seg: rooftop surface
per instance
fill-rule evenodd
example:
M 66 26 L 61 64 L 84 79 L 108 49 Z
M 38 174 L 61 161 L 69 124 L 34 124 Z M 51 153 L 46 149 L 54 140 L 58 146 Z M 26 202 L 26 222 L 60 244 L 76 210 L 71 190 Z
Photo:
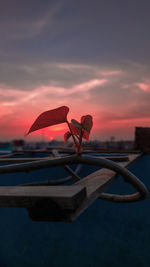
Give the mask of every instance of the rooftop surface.
M 6 266 L 84 266 L 149 266 L 150 259 L 149 248 L 150 228 L 149 230 L 150 220 L 149 212 L 150 198 L 137 203 L 121 204 L 113 203 L 102 200 L 96 200 L 77 220 L 72 223 L 54 222 L 35 222 L 30 220 L 26 209 L 20 209 L 0 208 L 1 221 L 0 264 Z M 51 167 L 53 168 L 33 171 L 26 173 L 2 174 L 0 178 L 0 185 L 13 185 L 41 180 L 45 177 L 62 178 L 66 176 L 66 171 L 61 167 Z M 143 181 L 150 191 L 149 173 L 150 175 L 150 155 L 144 155 L 135 161 L 129 168 L 135 175 Z M 135 192 L 129 184 L 124 183 L 123 179 L 117 179 L 109 188 L 108 192 L 123 194 Z M 84 165 L 79 173 L 81 177 L 85 177 L 90 173 L 98 169 L 97 167 Z

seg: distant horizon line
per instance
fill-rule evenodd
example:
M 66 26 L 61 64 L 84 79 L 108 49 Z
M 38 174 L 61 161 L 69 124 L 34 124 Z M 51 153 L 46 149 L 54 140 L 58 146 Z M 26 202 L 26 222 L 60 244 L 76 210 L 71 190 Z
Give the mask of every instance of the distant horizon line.
M 44 140 L 42 140 L 36 139 L 38 140 L 32 139 L 34 140 L 27 140 L 29 141 L 22 139 L 24 138 L 14 138 L 10 140 L 1 140 L 0 138 L 0 143 L 8 143 L 12 142 L 16 140 L 22 140 L 27 143 L 33 142 L 38 143 L 36 142 L 42 143 L 40 142 L 47 143 L 52 143 L 53 141 L 58 142 L 64 142 L 65 145 L 65 143 L 63 139 Z M 105 140 L 94 138 L 96 139 L 92 139 L 88 141 L 90 142 L 86 141 L 82 141 L 85 143 L 88 143 L 96 141 L 101 142 L 105 142 L 109 141 L 112 142 L 127 141 L 134 141 L 133 137 L 132 139 L 127 138 L 129 139 L 122 139 L 124 138 L 118 139 L 115 138 L 114 140 L 109 139 L 105 139 Z M 68 144 L 74 142 L 69 141 L 68 143 L 67 141 Z

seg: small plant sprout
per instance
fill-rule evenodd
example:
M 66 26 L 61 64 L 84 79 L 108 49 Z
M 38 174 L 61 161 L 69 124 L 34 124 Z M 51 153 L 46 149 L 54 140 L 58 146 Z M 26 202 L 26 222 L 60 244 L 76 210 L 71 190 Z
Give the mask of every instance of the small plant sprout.
M 89 141 L 89 137 L 93 124 L 92 116 L 90 115 L 86 115 L 81 117 L 80 124 L 77 120 L 73 119 L 72 119 L 70 123 L 67 119 L 67 115 L 70 109 L 66 106 L 61 106 L 61 107 L 51 110 L 41 113 L 37 118 L 30 128 L 27 134 L 27 135 L 30 133 L 43 128 L 54 125 L 63 123 L 67 123 L 69 129 L 64 135 L 64 142 L 68 142 L 66 141 L 71 137 L 73 138 L 74 146 L 75 146 L 77 150 L 77 154 L 81 154 L 82 150 L 81 148 L 82 146 L 82 140 L 83 138 L 88 141 Z

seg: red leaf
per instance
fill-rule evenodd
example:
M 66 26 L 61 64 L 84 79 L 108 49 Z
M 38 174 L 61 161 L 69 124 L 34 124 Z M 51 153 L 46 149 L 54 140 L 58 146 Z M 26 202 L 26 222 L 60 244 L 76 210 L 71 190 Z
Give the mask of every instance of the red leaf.
M 73 134 L 80 137 L 81 131 L 78 127 L 71 123 L 70 122 L 70 126 L 72 130 Z M 89 141 L 89 134 L 86 130 L 82 128 L 83 134 L 83 136 L 82 137 L 88 141 Z
M 74 135 L 79 136 L 80 136 L 81 132 L 79 128 L 72 123 L 70 123 L 70 126 L 72 131 Z
M 86 115 L 81 117 L 81 122 L 84 129 L 85 129 L 89 134 L 91 130 L 93 125 L 92 116 L 90 115 Z
M 64 142 L 68 142 L 66 141 L 70 138 L 71 134 L 69 131 L 65 133 L 64 136 Z
M 84 131 L 83 136 L 83 138 L 87 140 L 88 142 L 89 140 L 89 135 L 90 135 L 86 130 L 82 130 Z
M 73 124 L 80 129 L 82 128 L 82 126 L 77 120 L 73 119 L 71 120 L 72 124 Z
M 32 125 L 27 134 L 28 134 L 34 131 L 50 126 L 66 122 L 67 120 L 67 115 L 69 111 L 69 108 L 66 106 L 61 106 L 61 107 L 51 110 L 41 113 L 39 116 Z

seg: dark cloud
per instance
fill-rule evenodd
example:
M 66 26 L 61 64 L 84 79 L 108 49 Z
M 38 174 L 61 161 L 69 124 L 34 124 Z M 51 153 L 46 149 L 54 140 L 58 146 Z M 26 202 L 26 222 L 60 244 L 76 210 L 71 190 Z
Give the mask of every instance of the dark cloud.
M 19 90 L 32 90 L 38 87 L 43 86 L 57 86 L 64 87 L 69 89 L 71 87 L 75 84 L 81 83 L 94 78 L 97 78 L 97 69 L 93 66 L 87 66 L 81 65 L 49 63 L 45 62 L 44 64 L 16 64 L 0 63 L 0 84 L 3 88 L 7 87 L 8 88 L 13 88 Z
M 27 1 L 16 1 L 2 0 L 0 3 L 0 67 L 0 84 L 7 84 L 11 87 L 30 90 L 31 88 L 48 84 L 52 81 L 59 82 L 64 86 L 69 87 L 76 81 L 76 83 L 81 82 L 94 76 L 93 69 L 81 69 L 75 70 L 57 67 L 53 63 L 63 63 L 106 66 L 111 65 L 111 69 L 117 64 L 119 69 L 123 67 L 122 61 L 129 59 L 133 61 L 141 62 L 145 61 L 149 63 L 149 54 L 150 38 L 148 25 L 150 24 L 149 9 L 149 4 L 146 0 L 142 1 L 130 1 L 128 0 L 123 3 L 117 0 L 114 2 L 93 0 L 95 1 L 72 1 L 64 0 L 59 2 L 46 0 L 43 2 L 35 0 Z M 128 74 L 128 82 L 133 79 L 133 71 L 134 67 L 129 67 L 131 70 L 131 78 Z M 137 67 L 135 75 L 137 79 L 137 75 Z M 34 69 L 31 73 L 28 69 Z
M 52 61 L 93 63 L 115 62 L 121 59 L 128 59 L 149 62 L 149 51 L 150 41 L 149 28 L 150 22 L 149 11 L 150 5 L 148 1 L 129 0 L 122 2 L 118 0 L 112 2 L 107 0 L 103 1 L 93 0 L 95 1 L 70 1 L 66 0 L 58 2 L 45 0 L 44 2 L 31 0 L 30 2 L 26 1 L 6 1 L 2 0 L 0 4 L 0 36 L 1 38 L 0 51 L 9 56 L 10 61 L 41 62 L 47 60 Z
M 74 1 L 66 0 L 59 1 L 47 0 L 42 1 L 38 0 L 23 1 L 17 0 L 0 0 L 0 98 L 2 105 L 1 116 L 7 114 L 10 119 L 10 112 L 14 117 L 23 112 L 27 107 L 31 114 L 31 109 L 38 112 L 45 108 L 54 105 L 62 105 L 66 101 L 72 104 L 74 109 L 88 109 L 92 111 L 103 120 L 120 120 L 149 117 L 149 112 L 150 94 L 142 89 L 139 85 L 144 83 L 149 89 L 150 81 L 149 75 L 150 69 L 150 55 L 149 51 L 150 43 L 150 36 L 149 32 L 150 20 L 149 12 L 150 8 L 150 2 L 146 0 L 129 0 L 123 1 L 117 0 L 113 1 L 107 0 L 89 0 L 85 1 L 79 0 Z M 96 80 L 103 81 L 98 85 L 90 83 Z

